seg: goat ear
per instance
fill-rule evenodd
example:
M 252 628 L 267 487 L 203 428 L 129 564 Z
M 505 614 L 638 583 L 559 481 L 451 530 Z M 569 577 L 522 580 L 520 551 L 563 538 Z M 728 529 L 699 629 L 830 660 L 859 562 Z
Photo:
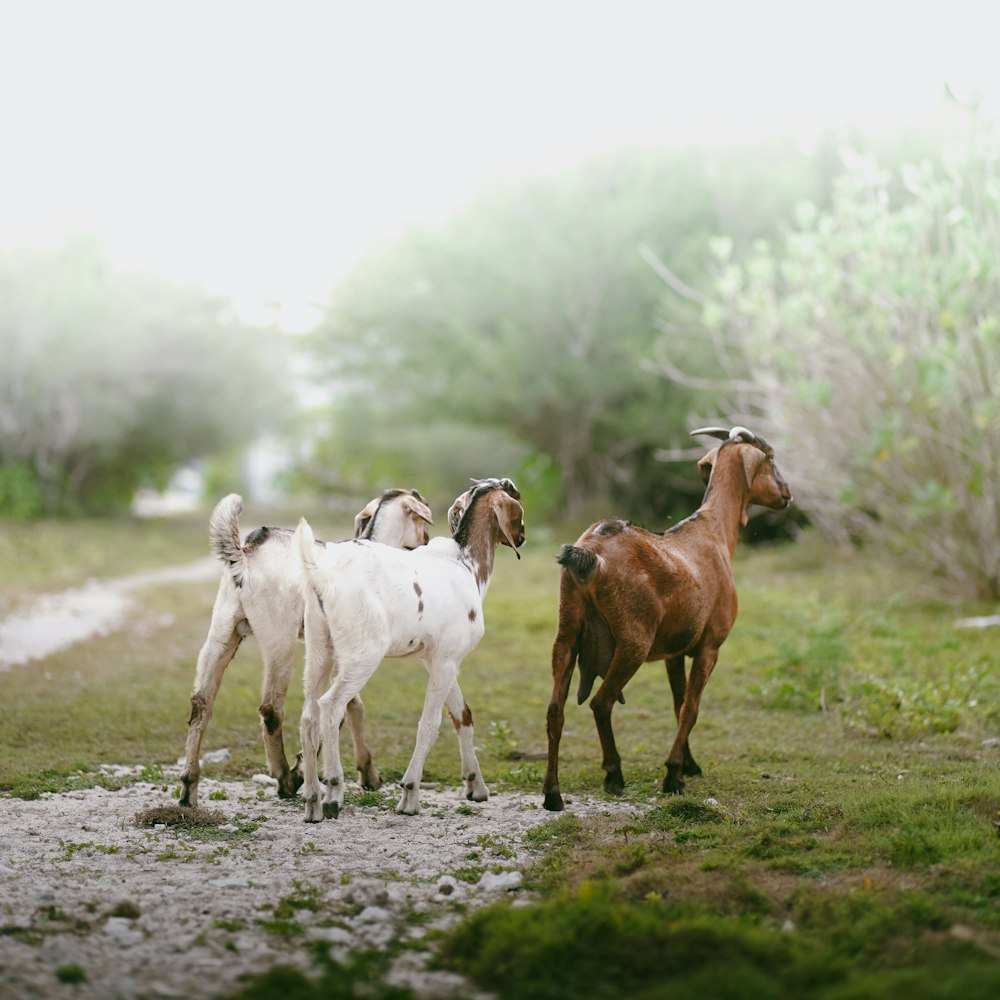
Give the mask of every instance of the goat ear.
M 403 498 L 403 508 L 409 513 L 415 515 L 429 524 L 433 526 L 432 514 L 431 510 L 426 504 L 412 496 L 407 496 Z
M 755 446 L 741 448 L 741 456 L 748 490 L 752 489 L 752 485 L 766 456 Z M 747 511 L 745 507 L 741 515 L 741 525 L 745 527 L 748 522 Z
M 707 486 L 709 482 L 717 453 L 720 448 L 716 447 L 706 454 L 698 463 L 699 470 L 704 484 Z
M 357 538 L 361 536 L 378 507 L 381 498 L 374 498 L 357 514 L 354 520 L 355 532 L 354 538 Z
M 741 457 L 743 463 L 747 487 L 751 488 L 755 478 L 765 457 L 764 453 L 755 447 L 746 447 L 741 449 L 742 453 Z
M 498 493 L 494 495 L 501 498 L 501 502 L 494 502 L 493 507 L 497 520 L 500 533 L 507 544 L 511 547 L 518 559 L 520 559 L 520 555 L 514 529 L 514 519 L 523 513 L 523 509 L 518 501 L 514 500 L 504 493 Z

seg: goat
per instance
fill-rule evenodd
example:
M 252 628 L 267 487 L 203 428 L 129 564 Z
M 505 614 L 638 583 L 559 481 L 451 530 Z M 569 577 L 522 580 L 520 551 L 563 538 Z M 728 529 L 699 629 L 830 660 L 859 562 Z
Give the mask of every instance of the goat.
M 197 805 L 201 744 L 224 673 L 245 635 L 255 634 L 264 660 L 262 698 L 259 711 L 269 772 L 278 781 L 278 796 L 291 799 L 301 784 L 300 764 L 290 769 L 284 751 L 282 731 L 285 698 L 294 660 L 295 647 L 303 632 L 304 608 L 298 587 L 299 567 L 291 545 L 292 529 L 265 526 L 250 533 L 242 544 L 238 519 L 243 504 L 240 495 L 230 494 L 220 501 L 211 515 L 209 532 L 213 550 L 227 567 L 220 582 L 207 637 L 199 653 L 188 728 L 180 805 Z M 417 490 L 390 489 L 371 501 L 355 518 L 355 535 L 410 549 L 428 543 L 427 525 L 433 523 L 430 510 Z M 348 712 L 361 781 L 368 788 L 379 788 L 380 780 L 364 738 L 364 709 L 359 699 L 351 705 Z
M 619 795 L 625 785 L 611 724 L 611 708 L 642 663 L 665 659 L 678 729 L 667 760 L 662 792 L 683 793 L 683 777 L 702 773 L 689 748 L 689 737 L 697 719 L 701 695 L 737 614 L 737 595 L 730 563 L 750 502 L 781 510 L 791 503 L 789 488 L 775 466 L 773 448 L 762 438 L 739 426 L 730 429 L 704 428 L 690 432 L 724 439 L 698 462 L 707 488 L 702 504 L 692 515 L 661 535 L 620 520 L 604 520 L 591 525 L 573 545 L 564 545 L 557 558 L 562 567 L 557 631 L 552 650 L 553 691 L 547 713 L 548 759 L 543 791 L 546 810 L 563 810 L 558 778 L 558 749 L 564 721 L 564 707 L 575 662 L 580 664 L 579 704 L 584 703 L 598 675 L 604 680 L 590 703 L 602 748 L 605 791 Z M 692 659 L 689 676 L 685 679 L 685 656 Z
M 403 791 L 396 812 L 412 815 L 420 812 L 419 789 L 425 758 L 439 731 L 443 707 L 447 707 L 458 737 L 462 775 L 468 800 L 485 801 L 489 794 L 474 750 L 472 714 L 457 681 L 461 661 L 478 644 L 484 633 L 482 603 L 491 579 L 496 548 L 502 543 L 516 550 L 524 543 L 523 511 L 515 485 L 509 479 L 477 481 L 451 508 L 459 522 L 452 538 L 434 538 L 427 546 L 407 553 L 369 542 L 317 550 L 307 521 L 301 520 L 295 536 L 301 561 L 306 643 L 305 698 L 300 727 L 303 757 L 305 820 L 312 823 L 339 816 L 345 788 L 337 734 L 347 705 L 362 689 L 384 658 L 420 657 L 429 674 L 414 752 L 401 781 Z M 316 758 L 322 744 L 324 796 L 322 800 Z

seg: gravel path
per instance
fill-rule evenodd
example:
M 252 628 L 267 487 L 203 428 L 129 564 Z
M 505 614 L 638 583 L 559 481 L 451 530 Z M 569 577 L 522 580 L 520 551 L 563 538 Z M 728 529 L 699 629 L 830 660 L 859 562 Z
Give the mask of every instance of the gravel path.
M 357 949 L 382 948 L 395 939 L 417 944 L 394 961 L 388 980 L 430 996 L 476 992 L 456 976 L 425 969 L 430 953 L 418 947 L 429 928 L 445 927 L 460 918 L 460 910 L 505 896 L 523 899 L 522 871 L 532 858 L 523 833 L 553 817 L 540 808 L 540 795 L 499 793 L 483 804 L 466 804 L 459 789 L 422 789 L 422 813 L 415 818 L 394 815 L 395 789 L 385 790 L 378 805 L 349 804 L 338 820 L 305 825 L 300 802 L 281 802 L 264 775 L 243 783 L 201 779 L 202 807 L 220 810 L 225 821 L 209 834 L 189 834 L 177 826 L 136 827 L 136 816 L 149 808 L 176 805 L 171 793 L 175 776 L 168 772 L 160 785 L 142 782 L 114 791 L 97 788 L 44 796 L 38 800 L 0 799 L 0 998 L 213 998 L 240 987 L 240 976 L 287 964 L 308 968 L 308 942 L 324 942 L 338 961 Z M 611 808 L 605 804 L 574 802 L 575 813 Z

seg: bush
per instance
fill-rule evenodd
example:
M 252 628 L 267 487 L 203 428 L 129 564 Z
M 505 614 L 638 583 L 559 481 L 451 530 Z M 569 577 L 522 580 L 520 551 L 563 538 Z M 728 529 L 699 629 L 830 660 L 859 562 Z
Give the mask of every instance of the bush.
M 867 543 L 931 576 L 937 584 L 965 594 L 1000 600 L 1000 133 L 980 127 L 964 150 L 937 169 L 926 163 L 902 168 L 897 178 L 868 157 L 846 155 L 848 171 L 837 181 L 832 209 L 824 212 L 803 204 L 781 250 L 761 245 L 743 261 L 732 260 L 730 246 L 719 243 L 718 302 L 703 312 L 705 326 L 739 344 L 754 392 L 743 400 L 742 413 L 775 442 L 797 501 L 830 540 Z

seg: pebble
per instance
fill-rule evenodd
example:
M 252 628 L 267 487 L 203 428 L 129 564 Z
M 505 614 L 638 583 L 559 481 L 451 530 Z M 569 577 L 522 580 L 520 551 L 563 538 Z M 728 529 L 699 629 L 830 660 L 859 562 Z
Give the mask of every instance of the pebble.
M 143 941 L 145 937 L 142 931 L 132 926 L 131 920 L 123 917 L 109 917 L 105 926 L 105 933 L 119 944 L 126 946 L 134 945 Z
M 476 886 L 480 890 L 485 892 L 502 891 L 512 891 L 520 888 L 523 882 L 523 874 L 518 871 L 507 871 L 497 874 L 490 872 L 484 872 Z
M 364 924 L 385 923 L 393 920 L 393 915 L 390 911 L 383 907 L 377 906 L 366 906 L 356 918 L 357 923 Z
M 352 881 L 345 894 L 347 901 L 361 907 L 370 907 L 386 903 L 389 897 L 388 890 L 384 883 L 374 879 L 357 879 Z

